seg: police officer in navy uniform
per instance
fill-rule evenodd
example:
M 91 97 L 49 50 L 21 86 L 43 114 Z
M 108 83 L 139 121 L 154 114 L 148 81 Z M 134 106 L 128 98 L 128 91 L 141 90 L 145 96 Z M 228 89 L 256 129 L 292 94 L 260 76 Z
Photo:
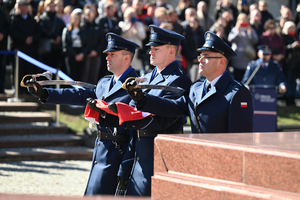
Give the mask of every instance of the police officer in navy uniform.
M 191 120 L 192 133 L 222 133 L 245 132 L 252 132 L 253 128 L 253 101 L 250 91 L 242 84 L 234 79 L 226 69 L 231 58 L 237 54 L 222 40 L 212 32 L 209 31 L 205 33 L 205 44 L 200 48 L 196 50 L 200 52 L 198 59 L 199 63 L 199 73 L 207 78 L 206 79 L 197 81 L 191 86 L 188 98 L 184 96 L 174 101 L 164 98 L 160 98 L 149 94 L 145 94 L 145 98 L 139 98 L 140 102 L 143 106 L 141 110 L 168 117 L 169 116 L 174 116 L 189 115 Z M 137 91 L 137 93 L 142 93 L 141 91 Z
M 137 84 L 135 80 L 129 81 L 126 86 L 127 86 L 128 92 L 133 100 L 130 104 L 138 109 L 142 107 L 140 99 L 145 98 L 144 93 L 150 94 L 156 97 L 171 99 L 176 99 L 183 95 L 187 95 L 192 81 L 190 79 L 181 68 L 180 63 L 176 60 L 180 41 L 184 39 L 184 36 L 169 30 L 163 29 L 154 25 L 150 25 L 149 28 L 151 35 L 147 46 L 150 46 L 150 64 L 157 67 L 143 77 L 147 80 L 139 85 L 144 84 L 180 87 L 186 91 L 184 93 L 178 92 L 172 92 L 167 90 L 151 89 L 144 89 L 142 93 L 129 89 Z M 133 130 L 138 129 L 138 133 L 134 135 L 136 143 L 135 148 L 135 159 L 129 181 L 127 185 L 127 190 L 126 195 L 143 196 L 151 196 L 151 177 L 153 174 L 154 146 L 154 139 L 158 134 L 179 133 L 183 133 L 183 126 L 186 122 L 186 116 L 169 116 L 167 117 L 156 115 L 147 123 L 141 123 L 141 121 L 136 121 L 126 122 L 126 127 Z
M 114 74 L 102 78 L 98 83 L 96 89 L 61 89 L 43 88 L 32 79 L 28 83 L 33 83 L 37 88 L 37 92 L 31 87 L 27 88 L 32 95 L 39 97 L 41 102 L 52 104 L 59 104 L 86 105 L 88 100 L 89 106 L 93 109 L 95 99 L 100 99 L 106 102 L 118 101 L 128 104 L 131 100 L 126 90 L 122 89 L 122 85 L 128 77 L 137 77 L 138 75 L 131 65 L 131 62 L 138 45 L 119 36 L 113 33 L 107 33 L 106 38 L 108 42 L 107 48 L 103 51 L 107 54 L 107 69 Z M 95 145 L 92 162 L 92 166 L 89 178 L 85 192 L 85 195 L 105 194 L 114 195 L 118 183 L 117 176 L 128 179 L 133 163 L 133 155 L 129 147 L 127 151 L 127 146 L 133 146 L 129 141 L 130 130 L 123 127 L 112 127 L 110 122 L 119 119 L 100 110 L 98 133 Z
M 257 47 L 258 49 L 257 56 L 258 54 L 258 59 L 253 61 L 249 62 L 243 78 L 241 83 L 246 83 L 249 79 L 253 72 L 255 73 L 248 85 L 252 85 L 271 86 L 279 86 L 279 91 L 283 93 L 287 92 L 286 91 L 286 82 L 285 77 L 278 62 L 271 59 L 272 49 L 267 45 L 261 45 Z M 256 73 L 254 72 L 257 67 L 259 67 L 258 71 Z

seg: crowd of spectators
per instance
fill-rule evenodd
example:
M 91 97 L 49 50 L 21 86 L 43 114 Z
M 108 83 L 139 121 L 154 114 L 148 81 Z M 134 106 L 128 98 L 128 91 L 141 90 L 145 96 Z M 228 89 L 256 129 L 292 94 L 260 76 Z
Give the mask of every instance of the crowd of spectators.
M 296 97 L 296 80 L 300 75 L 300 46 L 299 42 L 300 22 L 300 2 L 293 14 L 289 6 L 284 5 L 280 6 L 280 16 L 275 16 L 269 11 L 266 1 L 262 0 L 252 1 L 248 0 L 238 0 L 236 5 L 230 0 L 220 0 L 214 5 L 208 0 L 179 0 L 178 6 L 174 7 L 166 0 L 73 0 L 0 0 L 0 50 L 19 50 L 31 57 L 36 59 L 52 67 L 60 69 L 75 80 L 96 84 L 99 79 L 109 73 L 106 67 L 106 55 L 102 53 L 106 46 L 105 34 L 112 32 L 136 43 L 141 47 L 135 54 L 132 65 L 141 76 L 153 68 L 149 62 L 149 49 L 145 45 L 149 39 L 148 25 L 153 24 L 179 33 L 187 37 L 182 42 L 178 59 L 184 69 L 194 82 L 199 78 L 198 70 L 197 53 L 196 49 L 202 46 L 204 42 L 204 33 L 209 30 L 215 33 L 231 46 L 238 56 L 229 63 L 230 71 L 238 81 L 241 81 L 248 63 L 256 58 L 257 46 L 263 44 L 269 45 L 272 49 L 272 59 L 279 62 L 287 80 L 287 88 L 286 99 L 291 103 Z M 0 54 L 1 73 L 0 78 L 0 93 L 4 92 L 5 65 L 10 62 L 14 65 L 13 56 Z M 20 58 L 20 69 L 19 78 L 27 74 L 37 73 L 40 69 Z M 48 53 L 39 51 L 39 46 L 44 39 L 51 40 L 51 49 Z M 215 13 L 208 12 L 210 6 L 215 6 Z

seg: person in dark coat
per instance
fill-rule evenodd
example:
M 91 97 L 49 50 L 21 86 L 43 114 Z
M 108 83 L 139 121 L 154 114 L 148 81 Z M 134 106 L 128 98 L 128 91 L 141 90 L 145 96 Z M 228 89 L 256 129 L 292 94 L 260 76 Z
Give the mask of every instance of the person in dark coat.
M 189 96 L 182 96 L 174 101 L 148 94 L 144 94 L 143 102 L 139 102 L 144 106 L 139 108 L 140 110 L 165 117 L 176 116 L 189 115 L 191 120 L 192 133 L 230 133 L 253 132 L 253 100 L 250 91 L 242 84 L 234 79 L 226 69 L 231 58 L 236 55 L 234 51 L 228 45 L 212 32 L 209 31 L 205 33 L 205 43 L 201 48 L 197 49 L 201 54 L 198 58 L 199 64 L 199 73 L 207 78 L 204 80 L 200 79 L 191 86 Z
M 261 13 L 261 23 L 264 25 L 267 20 L 271 19 L 273 20 L 274 18 L 272 14 L 268 11 L 268 6 L 265 0 L 259 0 L 258 4 L 258 8 Z M 266 29 L 265 30 L 266 32 Z
M 26 0 L 22 0 L 18 3 L 19 13 L 14 14 L 11 16 L 9 28 L 9 34 L 12 40 L 11 49 L 14 50 L 18 50 L 35 59 L 37 59 L 37 52 L 38 42 L 41 37 L 41 30 L 39 25 L 32 16 L 28 15 L 28 3 Z M 19 61 L 19 77 L 21 78 L 27 74 L 31 74 L 37 72 L 37 68 L 32 64 L 20 58 Z M 26 90 L 19 89 L 21 93 L 26 92 Z
M 96 84 L 99 79 L 98 78 L 100 72 L 101 62 L 101 55 L 102 53 L 101 48 L 102 39 L 103 32 L 95 22 L 96 12 L 93 6 L 86 5 L 84 8 L 83 13 L 83 18 L 81 24 L 82 29 L 88 34 L 88 40 L 89 46 L 88 53 L 85 59 L 84 69 L 85 67 L 85 69 L 83 73 L 82 81 L 87 82 L 94 84 Z
M 182 53 L 185 58 L 187 62 L 187 73 L 193 78 L 194 74 L 190 72 L 191 69 L 193 65 L 198 63 L 197 58 L 197 51 L 196 51 L 198 47 L 203 45 L 205 41 L 204 38 L 204 31 L 202 27 L 200 25 L 197 18 L 196 17 L 193 17 L 189 18 L 189 23 L 186 27 L 184 34 L 184 35 L 186 39 L 182 41 Z M 196 80 L 192 78 L 193 82 L 194 81 Z
M 103 41 L 100 49 L 101 49 L 102 52 L 105 49 L 106 45 L 105 39 L 105 35 L 109 32 L 116 33 L 114 34 L 120 35 L 122 30 L 118 25 L 118 22 L 114 17 L 116 10 L 115 5 L 111 3 L 107 3 L 105 6 L 105 16 L 96 18 L 96 23 L 102 31 L 103 32 L 102 37 L 102 41 Z M 99 78 L 100 78 L 108 74 L 109 74 L 106 67 L 105 66 L 106 61 L 105 58 L 105 54 L 102 54 L 101 57 L 101 65 L 100 69 Z
M 67 88 L 61 89 L 43 88 L 36 82 L 32 79 L 27 82 L 27 84 L 34 84 L 38 90 L 34 90 L 32 86 L 27 89 L 31 94 L 39 98 L 40 102 L 51 104 L 86 105 L 88 100 L 88 105 L 92 108 L 94 99 L 104 100 L 106 102 L 121 102 L 127 104 L 132 100 L 127 93 L 122 87 L 122 85 L 128 77 L 137 77 L 138 75 L 131 65 L 131 61 L 135 53 L 135 49 L 140 47 L 138 45 L 119 36 L 113 33 L 109 33 L 105 36 L 109 44 L 103 53 L 107 53 L 107 67 L 109 71 L 113 73 L 100 79 L 95 89 L 73 89 Z M 95 141 L 95 146 L 92 161 L 92 166 L 85 191 L 85 195 L 114 195 L 117 187 L 118 182 L 117 177 L 121 177 L 128 180 L 133 162 L 132 144 L 129 138 L 130 130 L 123 127 L 115 127 L 111 126 L 111 121 L 115 121 L 114 116 L 110 115 L 105 112 L 101 112 L 98 116 L 99 126 L 97 126 L 97 137 Z M 128 144 L 130 146 L 127 151 Z
M 63 57 L 62 50 L 62 32 L 65 27 L 65 23 L 62 20 L 62 19 L 56 16 L 54 0 L 46 0 L 44 3 L 44 13 L 40 16 L 39 21 L 40 27 L 41 25 L 42 34 L 42 38 L 46 38 L 51 40 L 51 52 L 43 55 L 41 57 L 41 61 L 46 64 L 52 67 L 57 68 L 62 68 Z
M 258 50 L 257 54 L 259 59 L 249 62 L 243 78 L 241 83 L 246 83 L 256 68 L 256 67 L 260 65 L 259 69 L 253 78 L 249 83 L 248 86 L 252 85 L 271 86 L 279 86 L 279 90 L 283 93 L 287 92 L 286 91 L 286 80 L 278 62 L 271 59 L 271 56 L 272 52 L 271 47 L 270 47 L 266 45 L 260 45 L 259 47 L 258 45 Z

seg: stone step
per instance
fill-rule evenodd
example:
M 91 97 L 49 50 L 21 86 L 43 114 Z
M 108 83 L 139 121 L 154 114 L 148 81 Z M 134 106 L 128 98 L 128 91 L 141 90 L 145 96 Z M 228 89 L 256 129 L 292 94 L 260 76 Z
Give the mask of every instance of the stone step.
M 0 97 L 0 101 L 7 101 L 8 98 L 12 98 L 14 96 L 11 94 L 2 94 L 1 92 Z
M 300 136 L 300 132 L 282 132 L 270 133 L 247 133 L 225 134 L 188 134 L 166 135 L 159 135 L 155 140 L 154 174 L 159 173 L 167 173 L 171 171 L 180 174 L 187 174 L 191 176 L 203 177 L 240 184 L 247 186 L 252 186 L 284 192 L 295 193 L 300 194 Z
M 82 146 L 84 145 L 84 141 L 82 137 L 68 134 L 59 134 L 61 135 L 53 134 L 49 134 L 45 135 L 22 135 L 14 136 L 16 135 L 8 136 L 0 136 L 0 148 L 24 147 L 34 147 L 53 146 Z
M 34 134 L 38 135 L 41 134 L 41 135 L 46 134 L 67 134 L 69 130 L 68 127 L 64 126 L 48 126 L 48 123 L 45 124 L 47 125 L 41 124 L 43 125 L 35 124 L 0 124 L 0 136 L 9 135 L 22 135 L 29 134 L 33 135 Z
M 181 199 L 220 199 L 243 200 L 293 200 L 300 199 L 300 194 L 296 193 L 286 192 L 272 189 L 242 184 L 244 183 L 239 183 L 208 178 L 206 177 L 192 176 L 188 174 L 181 174 L 170 171 L 167 173 L 156 173 L 152 178 L 152 188 L 151 199 L 162 199 L 166 200 Z
M 0 101 L 0 111 L 36 111 L 38 107 L 38 103 L 30 102 L 10 102 Z
M 0 149 L 0 162 L 17 161 L 24 161 L 33 160 L 37 161 L 56 160 L 92 160 L 93 148 L 81 147 L 36 147 L 34 148 L 12 148 Z
M 52 117 L 51 114 L 47 113 L 39 112 L 0 112 L 0 124 L 3 123 L 22 123 L 41 122 L 50 122 L 52 121 Z

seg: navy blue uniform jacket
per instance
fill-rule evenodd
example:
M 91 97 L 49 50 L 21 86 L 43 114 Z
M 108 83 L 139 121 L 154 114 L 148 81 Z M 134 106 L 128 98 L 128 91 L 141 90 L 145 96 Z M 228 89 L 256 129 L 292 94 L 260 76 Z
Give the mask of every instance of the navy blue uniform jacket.
M 267 69 L 263 69 L 261 66 L 260 68 L 255 75 L 249 85 L 262 85 L 277 86 L 282 83 L 285 83 L 285 77 L 282 71 L 281 70 L 279 63 L 273 60 L 269 60 Z M 241 83 L 246 83 L 249 78 L 257 66 L 261 64 L 261 59 L 257 59 L 257 60 L 249 62 L 243 78 Z
M 156 97 L 152 95 L 147 95 L 147 99 L 143 109 L 141 110 L 168 117 L 169 116 L 190 115 L 192 132 L 196 134 L 200 132 L 197 127 L 199 123 L 201 133 L 217 133 L 240 132 L 252 132 L 253 128 L 253 100 L 250 91 L 242 84 L 233 79 L 233 77 L 227 72 L 225 72 L 215 85 L 202 99 L 204 80 L 199 80 L 191 86 L 189 96 L 188 98 L 184 96 L 174 101 Z
M 154 137 L 141 137 L 136 139 L 136 143 L 135 150 L 136 150 L 135 159 L 130 179 L 127 186 L 127 195 L 151 196 L 151 177 L 153 174 L 154 146 Z M 144 92 L 152 95 L 164 98 L 171 99 L 176 99 L 183 95 L 188 95 L 189 88 L 191 84 L 191 80 L 190 79 L 181 68 L 178 61 L 174 61 L 167 66 L 164 70 L 155 77 L 151 83 L 150 82 L 154 70 L 144 76 L 148 81 L 142 84 L 161 85 L 179 87 L 183 88 L 186 91 L 185 94 L 180 93 L 176 93 L 165 90 L 152 89 L 150 90 L 145 89 Z M 127 128 L 134 129 L 141 129 L 149 131 L 158 131 L 169 130 L 170 132 L 175 131 L 183 131 L 183 126 L 186 122 L 186 116 L 176 116 L 168 115 L 167 117 L 163 116 L 157 115 L 151 123 L 146 125 L 137 121 L 127 122 Z M 158 104 L 156 109 L 162 109 Z M 132 100 L 131 105 L 135 105 Z
M 128 179 L 133 163 L 133 157 L 132 140 L 128 143 L 118 142 L 118 144 L 124 153 L 124 156 L 121 155 L 118 148 L 116 148 L 112 141 L 106 140 L 98 140 L 98 137 L 95 142 L 95 146 L 93 156 L 93 161 L 91 170 L 85 193 L 86 195 L 103 194 L 108 194 L 113 195 L 115 192 L 117 184 L 117 175 L 122 177 Z M 135 70 L 131 68 L 130 72 L 115 83 L 114 87 L 110 91 L 109 89 L 112 82 L 113 76 L 105 76 L 99 81 L 95 90 L 71 89 L 47 89 L 49 93 L 49 98 L 47 103 L 81 105 L 86 105 L 86 98 L 90 97 L 96 99 L 100 99 L 109 102 L 118 102 L 129 103 L 131 99 L 126 90 L 121 88 L 123 82 L 129 77 L 136 77 L 138 76 Z M 114 131 L 115 127 L 109 127 L 110 121 L 113 120 L 118 121 L 118 118 L 108 114 L 105 119 L 99 116 L 99 121 L 101 128 L 100 130 L 104 132 L 108 132 L 107 129 Z M 130 135 L 130 130 L 121 127 L 117 127 L 117 134 L 126 135 Z

